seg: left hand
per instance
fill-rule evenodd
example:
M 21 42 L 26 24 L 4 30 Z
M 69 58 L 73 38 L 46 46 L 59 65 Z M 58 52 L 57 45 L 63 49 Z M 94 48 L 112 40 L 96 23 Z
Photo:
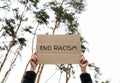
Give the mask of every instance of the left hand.
M 35 52 L 34 54 L 30 60 L 31 67 L 31 71 L 35 71 L 36 68 L 38 64 L 38 58 Z

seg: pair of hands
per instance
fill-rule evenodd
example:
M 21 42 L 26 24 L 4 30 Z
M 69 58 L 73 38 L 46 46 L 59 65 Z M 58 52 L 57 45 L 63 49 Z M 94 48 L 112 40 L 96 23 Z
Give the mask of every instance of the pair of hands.
M 86 70 L 87 64 L 88 66 L 88 61 L 86 60 L 84 56 L 83 55 L 80 59 L 80 61 L 79 65 L 82 73 L 86 73 L 87 71 Z M 35 52 L 34 54 L 31 58 L 30 61 L 31 67 L 31 71 L 35 71 L 36 68 L 38 64 L 38 58 Z

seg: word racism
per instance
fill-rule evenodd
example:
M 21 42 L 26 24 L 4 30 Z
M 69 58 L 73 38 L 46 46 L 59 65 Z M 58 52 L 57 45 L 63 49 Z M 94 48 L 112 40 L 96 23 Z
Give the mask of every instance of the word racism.
M 49 46 L 51 45 L 47 46 L 43 45 L 41 47 L 40 45 L 40 50 L 43 51 L 70 51 L 74 50 L 77 51 L 77 46 L 73 45 L 74 46 L 68 45 L 57 45 Z

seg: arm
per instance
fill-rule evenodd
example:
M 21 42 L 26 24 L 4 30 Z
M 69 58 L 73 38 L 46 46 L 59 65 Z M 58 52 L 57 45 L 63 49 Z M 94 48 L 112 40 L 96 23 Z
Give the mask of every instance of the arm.
M 80 76 L 81 82 L 82 83 L 92 83 L 92 80 L 90 74 L 88 74 L 86 68 L 88 64 L 88 62 L 83 55 L 80 60 L 79 67 L 80 65 L 80 69 L 82 73 Z
M 35 71 L 38 64 L 38 57 L 36 55 L 36 53 L 35 53 L 30 60 L 30 64 L 31 66 L 30 71 L 27 71 L 24 76 L 23 81 L 22 83 L 35 83 L 36 74 Z
M 22 83 L 35 83 L 36 73 L 33 71 L 27 71 L 24 76 L 23 79 Z

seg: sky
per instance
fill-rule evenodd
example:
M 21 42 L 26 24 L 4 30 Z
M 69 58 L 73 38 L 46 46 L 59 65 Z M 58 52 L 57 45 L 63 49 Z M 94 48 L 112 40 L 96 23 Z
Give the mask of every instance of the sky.
M 119 53 L 120 42 L 119 36 L 120 34 L 119 26 L 120 28 L 120 10 L 119 12 L 120 4 L 119 6 L 120 1 L 118 0 L 86 0 L 87 5 L 85 10 L 79 17 L 81 18 L 79 19 L 80 25 L 79 30 L 84 37 L 88 42 L 89 44 L 86 46 L 89 48 L 89 52 L 86 52 L 85 55 L 86 59 L 87 58 L 90 63 L 94 63 L 101 68 L 101 73 L 103 73 L 102 78 L 104 80 L 108 79 L 112 82 L 109 83 L 120 83 L 120 79 L 119 76 L 120 72 L 120 68 L 119 64 L 120 62 L 119 58 L 120 52 Z M 60 80 L 56 77 L 60 76 L 60 72 L 58 71 L 56 72 L 54 65 L 48 65 L 46 66 L 45 66 L 41 79 L 41 83 L 45 83 L 46 79 L 50 79 L 48 78 L 55 72 L 57 73 L 46 83 L 58 83 L 58 80 Z M 15 65 L 17 66 L 11 71 L 21 70 L 18 72 L 14 72 L 19 74 L 13 76 L 16 78 L 9 77 L 7 83 L 12 83 L 9 81 L 13 80 L 12 82 L 18 81 L 20 80 L 19 77 L 23 71 L 22 71 L 24 66 L 23 64 L 28 62 L 24 60 L 26 60 L 23 56 L 22 63 L 21 60 L 18 60 L 19 65 Z M 78 83 L 79 79 L 79 74 L 81 73 L 76 73 L 76 79 L 74 79 L 70 80 L 70 83 Z M 76 65 L 75 67 L 76 71 L 79 71 L 79 69 Z M 64 80 L 61 80 L 61 83 L 64 83 Z M 56 32 L 59 33 L 61 33 L 61 31 Z M 60 79 L 64 79 L 64 75 L 63 77 Z M 48 71 L 48 67 L 50 71 L 52 72 Z M 91 74 L 91 71 L 87 71 L 90 72 Z M 23 50 L 26 51 L 28 50 Z
M 81 30 L 82 34 L 84 35 L 86 39 L 89 43 L 89 48 L 90 52 L 86 54 L 88 55 L 90 61 L 94 61 L 101 69 L 102 73 L 104 74 L 103 77 L 105 78 L 109 78 L 111 79 L 111 83 L 120 83 L 120 79 L 118 78 L 120 73 L 119 58 L 120 53 L 119 52 L 120 41 L 119 37 L 120 33 L 120 28 L 119 30 L 120 24 L 119 22 L 120 18 L 120 13 L 119 9 L 120 7 L 118 3 L 119 3 L 119 0 L 89 0 L 89 1 L 87 0 L 87 5 L 88 3 L 87 9 L 81 16 L 80 22 L 81 24 L 82 29 Z

